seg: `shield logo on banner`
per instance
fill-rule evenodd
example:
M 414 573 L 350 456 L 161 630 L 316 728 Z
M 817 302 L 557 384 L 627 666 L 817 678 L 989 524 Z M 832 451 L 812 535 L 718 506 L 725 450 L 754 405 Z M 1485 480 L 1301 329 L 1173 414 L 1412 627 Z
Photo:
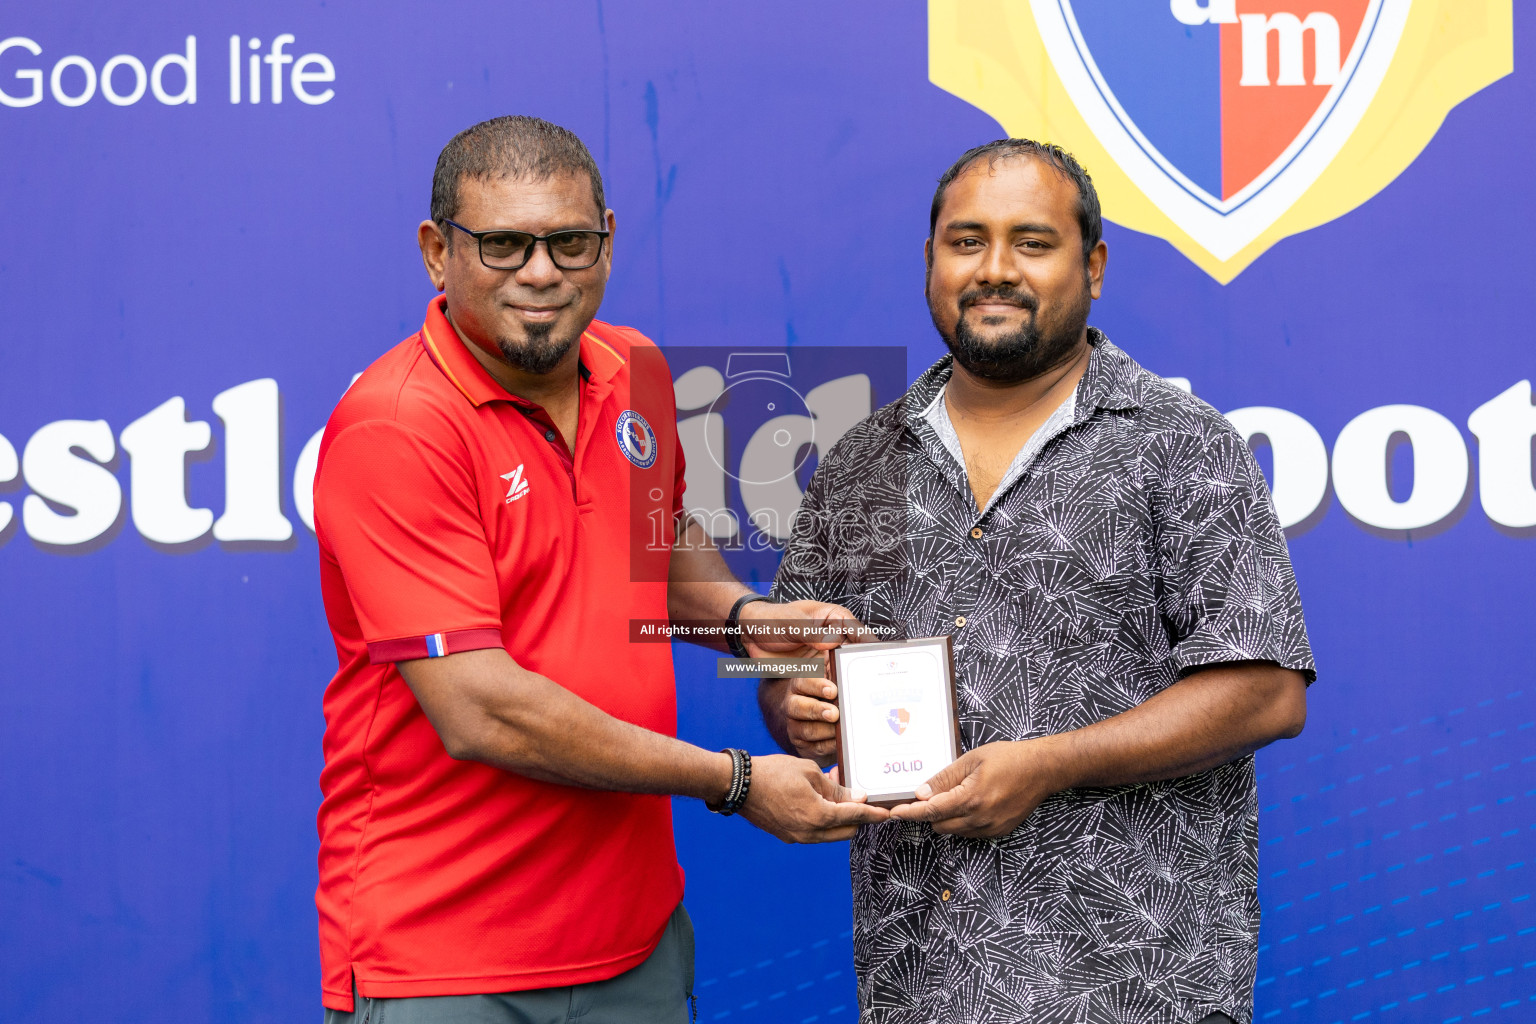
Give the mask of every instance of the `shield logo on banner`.
M 887 721 L 893 732 L 898 736 L 904 734 L 910 724 L 910 712 L 904 708 L 893 708 L 888 712 Z
M 1380 191 L 1417 157 L 1454 105 L 1512 70 L 1512 0 L 930 0 L 930 76 L 934 83 L 998 117 L 1009 135 L 1057 142 L 1080 158 L 1094 178 L 1107 219 L 1164 238 L 1222 283 L 1227 283 L 1280 239 L 1341 216 Z

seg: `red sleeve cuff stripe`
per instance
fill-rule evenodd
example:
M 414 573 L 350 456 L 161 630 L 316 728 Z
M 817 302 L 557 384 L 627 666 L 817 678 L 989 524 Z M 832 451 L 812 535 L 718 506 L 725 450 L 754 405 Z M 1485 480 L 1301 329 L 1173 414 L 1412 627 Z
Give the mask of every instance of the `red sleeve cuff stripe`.
M 503 647 L 501 633 L 498 628 L 475 628 L 421 636 L 417 636 L 374 642 L 367 644 L 371 663 L 377 664 L 444 656 L 465 651 Z

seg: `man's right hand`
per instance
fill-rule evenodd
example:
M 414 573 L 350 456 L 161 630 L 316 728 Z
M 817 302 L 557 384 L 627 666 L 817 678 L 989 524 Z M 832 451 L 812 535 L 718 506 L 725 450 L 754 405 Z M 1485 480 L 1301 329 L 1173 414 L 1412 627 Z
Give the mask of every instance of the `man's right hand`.
M 840 786 L 805 759 L 782 755 L 753 757 L 751 787 L 741 814 L 756 826 L 786 842 L 797 843 L 833 842 L 852 838 L 858 825 L 887 820 L 889 811 L 864 804 L 865 795 Z
M 796 753 L 826 768 L 837 760 L 838 707 L 832 703 L 837 697 L 837 686 L 826 678 L 785 678 L 765 681 L 761 701 L 772 732 L 772 719 L 776 718 L 782 725 L 781 743 L 785 738 Z

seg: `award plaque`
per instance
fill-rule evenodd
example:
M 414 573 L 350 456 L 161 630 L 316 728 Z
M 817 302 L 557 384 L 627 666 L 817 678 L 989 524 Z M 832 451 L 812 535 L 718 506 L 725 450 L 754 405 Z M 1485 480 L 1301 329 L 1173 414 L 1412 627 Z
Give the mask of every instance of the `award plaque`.
M 866 791 L 870 805 L 888 807 L 914 800 L 916 788 L 960 756 L 960 747 L 951 637 L 943 636 L 896 642 L 846 644 L 834 650 L 828 662 L 829 676 L 838 687 L 840 761 L 843 785 Z

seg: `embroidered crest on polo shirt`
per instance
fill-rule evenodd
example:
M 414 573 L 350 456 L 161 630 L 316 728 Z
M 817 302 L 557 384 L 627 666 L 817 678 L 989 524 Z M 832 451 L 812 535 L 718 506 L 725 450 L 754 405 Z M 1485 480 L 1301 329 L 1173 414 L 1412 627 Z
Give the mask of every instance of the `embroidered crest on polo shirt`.
M 625 457 L 635 466 L 642 469 L 648 468 L 655 463 L 657 455 L 657 443 L 655 433 L 643 416 L 632 410 L 624 410 L 617 418 L 615 432 L 618 445 Z
M 519 464 L 512 472 L 500 475 L 500 478 L 509 482 L 509 488 L 505 498 L 505 503 L 509 504 L 526 496 L 530 489 L 529 483 L 524 477 L 524 464 Z

